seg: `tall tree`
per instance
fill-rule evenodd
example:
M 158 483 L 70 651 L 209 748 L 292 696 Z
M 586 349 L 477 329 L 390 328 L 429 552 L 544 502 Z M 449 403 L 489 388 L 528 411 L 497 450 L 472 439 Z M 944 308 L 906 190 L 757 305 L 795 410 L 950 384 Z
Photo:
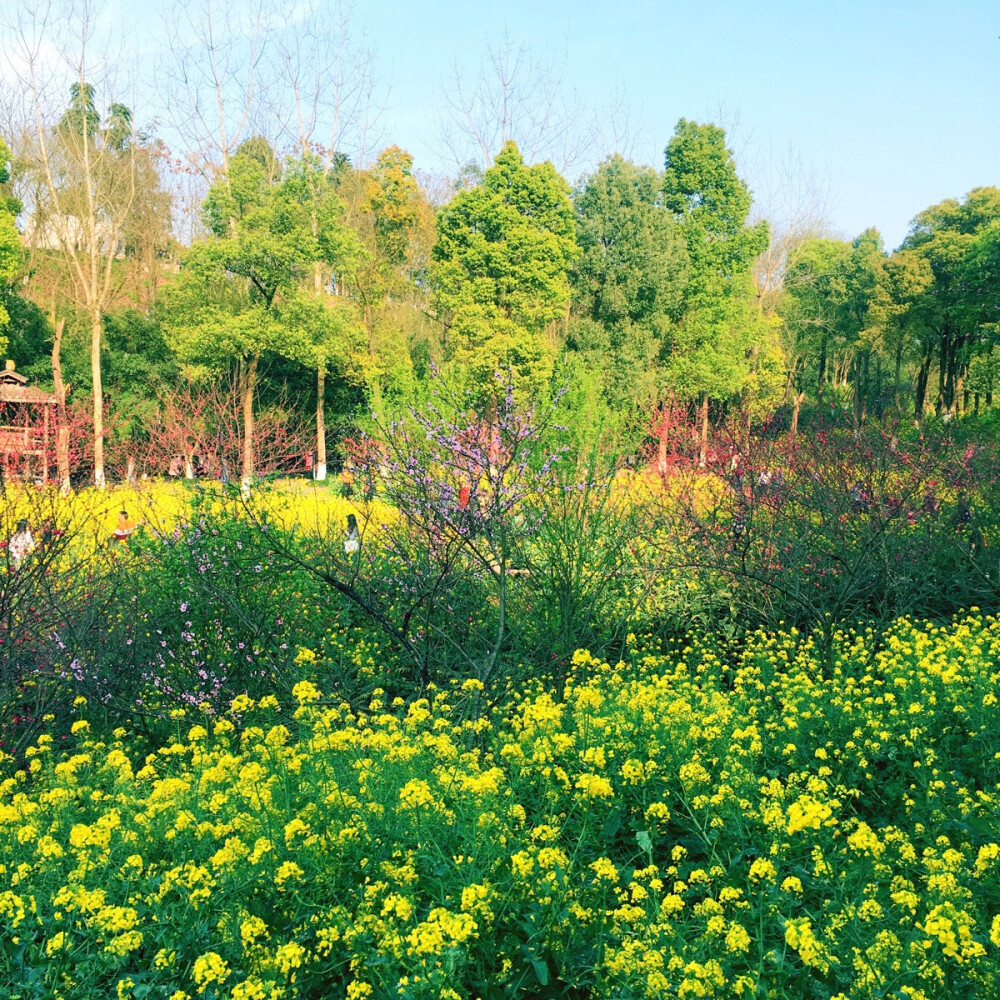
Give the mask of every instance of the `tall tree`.
M 706 460 L 710 398 L 725 400 L 742 392 L 753 370 L 753 347 L 768 338 L 769 330 L 754 302 L 753 263 L 766 247 L 769 237 L 767 223 L 748 224 L 752 195 L 738 175 L 731 151 L 726 147 L 724 130 L 712 124 L 701 124 L 681 118 L 666 149 L 663 186 L 664 202 L 683 232 L 690 266 L 678 320 L 672 332 L 666 375 L 669 384 L 682 398 L 699 401 L 701 425 L 701 462 Z
M 928 262 L 934 282 L 914 300 L 907 316 L 908 325 L 920 344 L 921 356 L 914 401 L 916 416 L 922 418 L 930 400 L 930 374 L 936 355 L 938 366 L 938 381 L 935 404 L 939 413 L 954 414 L 963 401 L 963 381 L 977 352 L 985 342 L 974 299 L 966 287 L 968 256 L 978 235 L 1000 217 L 1000 188 L 980 187 L 970 192 L 963 201 L 949 199 L 930 207 L 917 215 L 901 249 L 912 251 Z
M 851 385 L 855 423 L 864 423 L 871 401 L 876 400 L 881 404 L 885 389 L 883 360 L 889 347 L 901 346 L 895 323 L 898 313 L 892 296 L 905 294 L 911 278 L 899 265 L 889 266 L 878 231 L 870 228 L 850 242 L 830 239 L 808 240 L 791 257 L 785 280 L 785 296 L 781 310 L 786 344 L 795 365 L 808 359 L 816 364 L 815 392 L 820 401 L 828 385 Z M 805 389 L 804 367 L 797 380 L 799 388 Z
M 0 353 L 6 351 L 8 340 L 6 332 L 10 321 L 8 306 L 12 291 L 11 287 L 22 266 L 22 252 L 20 236 L 15 225 L 15 219 L 21 207 L 19 202 L 9 194 L 8 185 L 10 181 L 10 152 L 4 141 L 0 137 Z
M 1000 352 L 996 349 L 1000 341 L 1000 218 L 980 229 L 970 247 L 964 263 L 964 284 L 967 290 L 970 321 L 978 327 L 978 353 L 970 360 L 965 389 L 974 392 L 977 410 L 982 396 L 987 407 L 992 406 L 994 396 L 1000 388 Z
M 528 44 L 519 43 L 505 30 L 499 40 L 487 43 L 476 75 L 469 81 L 458 66 L 454 67 L 442 101 L 443 113 L 437 121 L 440 141 L 460 171 L 473 165 L 483 172 L 491 167 L 509 142 L 516 143 L 528 162 L 551 161 L 565 172 L 576 162 L 589 137 L 586 133 L 589 124 L 584 109 L 568 97 L 561 78 L 566 58 L 541 55 Z
M 792 254 L 784 277 L 784 293 L 780 310 L 789 376 L 789 388 L 798 397 L 810 385 L 821 402 L 831 377 L 838 369 L 838 358 L 847 354 L 848 343 L 844 340 L 843 319 L 843 304 L 846 294 L 845 280 L 851 249 L 849 242 L 833 239 L 814 239 L 803 242 Z M 815 379 L 807 375 L 808 367 L 815 363 Z
M 928 260 L 913 250 L 900 249 L 885 261 L 885 286 L 888 302 L 886 313 L 883 340 L 887 358 L 893 364 L 893 386 L 894 406 L 898 409 L 900 405 L 900 395 L 903 384 L 904 363 L 909 361 L 914 342 L 907 320 L 917 298 L 925 293 L 934 280 Z
M 484 177 L 481 186 L 459 193 L 442 211 L 438 221 L 438 239 L 433 249 L 431 279 L 437 308 L 447 327 L 446 357 L 462 362 L 474 362 L 480 376 L 489 376 L 506 363 L 536 381 L 546 379 L 551 371 L 552 348 L 546 336 L 557 321 L 566 317 L 570 299 L 569 267 L 577 254 L 573 213 L 568 185 L 549 163 L 526 166 L 514 142 L 507 142 Z
M 212 235 L 192 246 L 184 258 L 180 278 L 172 291 L 165 325 L 172 345 L 183 363 L 221 368 L 236 360 L 239 364 L 243 426 L 242 483 L 248 488 L 254 474 L 253 434 L 254 407 L 261 357 L 269 351 L 318 370 L 320 384 L 351 324 L 348 313 L 332 311 L 322 298 L 338 265 L 337 256 L 345 257 L 350 239 L 339 219 L 339 206 L 333 194 L 309 183 L 316 163 L 291 162 L 283 178 L 276 177 L 273 153 L 265 142 L 251 140 L 230 157 L 227 175 L 210 189 L 204 208 L 205 223 Z M 323 430 L 321 393 L 318 404 L 318 433 Z
M 212 235 L 192 246 L 183 259 L 181 275 L 171 292 L 165 323 L 169 343 L 183 363 L 217 369 L 238 361 L 243 425 L 242 483 L 248 489 L 254 474 L 253 422 L 259 363 L 263 352 L 288 350 L 287 332 L 279 322 L 275 301 L 279 291 L 294 289 L 310 270 L 312 236 L 305 213 L 278 199 L 270 178 L 268 158 L 257 144 L 251 143 L 232 154 L 226 175 L 210 189 L 204 208 L 204 221 Z
M 101 127 L 94 102 L 95 90 L 83 75 L 87 69 L 84 44 L 76 67 L 81 77 L 72 85 L 69 105 L 55 125 L 46 124 L 47 111 L 39 81 L 38 50 L 28 52 L 36 126 L 26 158 L 35 179 L 35 196 L 28 227 L 29 242 L 37 249 L 56 252 L 65 263 L 69 297 L 77 309 L 86 316 L 89 325 L 93 418 L 94 483 L 100 488 L 105 485 L 104 452 L 104 400 L 101 359 L 104 316 L 123 287 L 123 267 L 115 261 L 123 252 L 124 236 L 141 195 L 140 182 L 146 151 L 141 137 L 134 132 L 131 113 L 123 114 L 124 106 L 116 103 L 110 129 Z M 84 43 L 91 27 L 85 20 L 82 27 Z
M 653 168 L 636 166 L 617 154 L 603 161 L 595 172 L 584 179 L 574 198 L 580 254 L 572 273 L 576 320 L 570 329 L 574 344 L 591 354 L 600 371 L 605 393 L 619 406 L 648 401 L 655 390 L 656 362 L 666 330 L 679 308 L 687 271 L 687 251 L 682 233 L 663 203 L 662 178 Z
M 368 383 L 374 398 L 378 398 L 390 371 L 410 362 L 407 347 L 399 342 L 404 333 L 393 305 L 408 303 L 423 317 L 424 301 L 421 287 L 425 282 L 429 253 L 434 237 L 433 214 L 413 174 L 413 157 L 395 145 L 382 150 L 370 168 L 358 170 L 343 169 L 338 188 L 346 206 L 346 219 L 362 251 L 354 268 L 342 275 L 344 288 L 360 305 L 368 340 Z
M 309 151 L 302 156 L 287 163 L 281 194 L 304 211 L 313 241 L 311 272 L 282 311 L 286 324 L 298 331 L 297 340 L 305 345 L 306 357 L 316 372 L 316 480 L 325 480 L 327 471 L 326 416 L 326 379 L 333 367 L 362 377 L 359 359 L 363 354 L 363 332 L 354 301 L 342 294 L 347 280 L 363 267 L 366 255 L 354 231 L 346 224 L 344 207 L 337 191 L 339 169 Z
M 889 295 L 886 270 L 886 257 L 881 236 L 875 228 L 868 228 L 852 242 L 845 275 L 844 319 L 846 324 L 845 337 L 853 343 L 851 379 L 853 390 L 854 418 L 856 426 L 863 423 L 867 415 L 869 400 L 874 396 L 881 398 L 883 387 L 881 350 L 884 346 L 884 336 L 889 316 Z M 872 368 L 873 352 L 876 360 L 877 374 L 873 388 Z

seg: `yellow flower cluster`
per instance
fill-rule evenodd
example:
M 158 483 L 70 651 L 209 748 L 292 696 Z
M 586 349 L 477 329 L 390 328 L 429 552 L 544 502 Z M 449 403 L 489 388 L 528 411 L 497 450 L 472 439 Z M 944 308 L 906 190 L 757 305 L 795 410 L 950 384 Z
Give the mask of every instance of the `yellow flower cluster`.
M 1000 736 L 989 697 L 1000 693 L 1000 621 L 973 613 L 947 627 L 900 621 L 885 635 L 843 632 L 830 653 L 799 633 L 755 634 L 732 660 L 697 640 L 613 666 L 582 652 L 562 692 L 531 685 L 488 716 L 468 717 L 468 684 L 387 709 L 378 691 L 365 710 L 324 694 L 317 680 L 298 683 L 291 699 L 238 697 L 228 718 L 181 712 L 175 739 L 152 749 L 122 730 L 105 738 L 93 717 L 62 751 L 43 737 L 0 780 L 0 981 L 38 982 L 37 994 L 75 1000 L 104 996 L 232 1000 L 338 997 L 472 1000 L 482 996 L 585 995 L 595 998 L 792 996 L 868 1000 L 881 996 L 997 998 L 1000 970 Z

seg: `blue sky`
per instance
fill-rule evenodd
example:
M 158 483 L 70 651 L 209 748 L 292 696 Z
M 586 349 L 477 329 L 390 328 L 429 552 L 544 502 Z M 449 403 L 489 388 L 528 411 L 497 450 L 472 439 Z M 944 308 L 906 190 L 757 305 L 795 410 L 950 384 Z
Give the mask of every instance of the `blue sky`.
M 604 106 L 617 86 L 624 95 L 642 137 L 633 150 L 635 158 L 661 166 L 663 148 L 680 116 L 729 125 L 744 173 L 756 188 L 779 183 L 765 164 L 799 160 L 823 196 L 828 220 L 837 231 L 851 237 L 872 224 L 880 229 L 890 249 L 899 244 L 916 212 L 946 197 L 960 197 L 975 186 L 1000 183 L 1000 2 L 933 2 L 734 2 L 648 3 L 626 0 L 610 3 L 514 0 L 505 4 L 404 3 L 370 0 L 364 13 L 378 46 L 380 65 L 393 81 L 388 131 L 427 168 L 437 167 L 440 154 L 430 120 L 454 61 L 476 70 L 487 42 L 507 33 L 542 53 L 565 54 L 564 80 L 590 107 Z
M 724 125 L 743 174 L 764 204 L 776 205 L 788 183 L 786 164 L 798 187 L 813 197 L 791 196 L 791 203 L 817 202 L 833 232 L 850 238 L 872 224 L 881 231 L 889 250 L 900 244 L 915 213 L 947 197 L 961 197 L 975 186 L 1000 183 L 1000 0 L 850 0 L 641 2 L 637 0 L 517 0 L 488 4 L 432 0 L 359 0 L 351 15 L 356 29 L 364 27 L 375 50 L 374 71 L 386 86 L 380 136 L 413 152 L 417 167 L 431 173 L 454 172 L 455 162 L 442 142 L 438 126 L 456 66 L 472 82 L 490 45 L 500 47 L 505 31 L 514 47 L 526 46 L 537 64 L 550 66 L 560 81 L 560 101 L 574 110 L 572 125 L 581 133 L 587 122 L 618 101 L 617 126 L 628 120 L 628 155 L 661 168 L 663 150 L 680 116 Z M 105 0 L 101 34 L 133 59 L 142 82 L 134 93 L 162 94 L 163 87 L 148 88 L 152 70 L 161 62 L 170 25 L 183 24 L 183 11 L 233 4 L 230 27 L 241 33 L 252 0 Z M 337 0 L 274 0 L 267 10 L 290 39 L 302 34 L 302 11 L 318 4 L 324 25 L 336 21 Z M 607 134 L 565 170 L 571 183 L 611 150 L 615 140 Z M 140 122 L 155 115 L 169 144 L 172 109 L 134 96 Z M 16 0 L 22 12 L 36 8 L 35 0 Z

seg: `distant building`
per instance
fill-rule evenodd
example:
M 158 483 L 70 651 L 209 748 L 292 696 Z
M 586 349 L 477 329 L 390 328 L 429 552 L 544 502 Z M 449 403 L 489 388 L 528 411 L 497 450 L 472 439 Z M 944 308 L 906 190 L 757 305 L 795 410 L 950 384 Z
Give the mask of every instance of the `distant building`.
M 29 217 L 26 221 L 22 239 L 25 245 L 34 249 L 60 251 L 70 247 L 80 250 L 87 250 L 88 234 L 82 220 L 77 216 L 55 214 L 39 221 Z M 121 238 L 114 240 L 114 227 L 108 222 L 98 222 L 96 226 L 96 236 L 99 254 L 105 255 L 112 249 L 116 257 L 124 256 L 124 242 Z

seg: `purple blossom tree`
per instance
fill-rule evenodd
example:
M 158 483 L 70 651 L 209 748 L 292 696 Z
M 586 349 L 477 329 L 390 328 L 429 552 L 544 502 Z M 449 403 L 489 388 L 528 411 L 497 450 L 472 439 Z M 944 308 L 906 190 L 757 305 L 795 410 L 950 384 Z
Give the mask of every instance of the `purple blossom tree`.
M 373 414 L 371 440 L 358 450 L 363 457 L 356 467 L 358 546 L 345 545 L 341 527 L 318 525 L 310 531 L 267 524 L 259 508 L 247 503 L 281 556 L 317 575 L 341 593 L 403 648 L 412 660 L 423 684 L 443 672 L 458 670 L 485 683 L 497 675 L 510 636 L 510 590 L 531 573 L 524 544 L 538 529 L 544 514 L 546 493 L 557 487 L 553 471 L 567 449 L 550 443 L 561 432 L 554 421 L 561 393 L 543 409 L 518 397 L 510 373 L 497 373 L 496 392 L 486 400 L 454 389 L 436 376 L 429 404 L 386 423 Z

